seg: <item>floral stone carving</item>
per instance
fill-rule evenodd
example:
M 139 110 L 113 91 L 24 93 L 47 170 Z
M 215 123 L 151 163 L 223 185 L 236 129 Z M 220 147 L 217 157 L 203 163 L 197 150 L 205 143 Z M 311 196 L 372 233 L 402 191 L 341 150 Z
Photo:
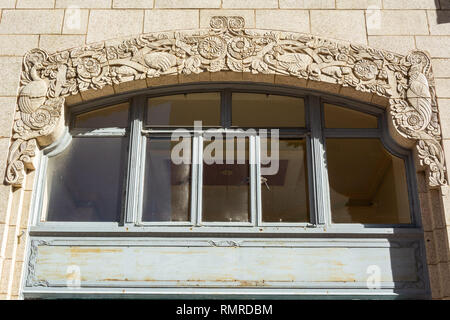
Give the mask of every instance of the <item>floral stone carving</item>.
M 100 89 L 107 85 L 136 80 L 170 75 L 225 71 L 245 72 L 282 75 L 348 86 L 360 91 L 373 93 L 388 98 L 395 128 L 404 137 L 415 141 L 420 164 L 427 170 L 430 187 L 446 185 L 446 171 L 441 143 L 441 135 L 430 58 L 423 51 L 414 51 L 405 56 L 364 46 L 335 41 L 300 33 L 244 29 L 244 19 L 240 17 L 218 17 L 211 18 L 210 29 L 186 32 L 146 34 L 126 40 L 119 45 L 109 46 L 101 43 L 56 53 L 50 55 L 39 49 L 34 49 L 25 54 L 13 137 L 6 174 L 6 183 L 21 187 L 26 170 L 30 165 L 37 145 L 42 145 L 55 128 L 62 115 L 65 97 L 90 89 Z

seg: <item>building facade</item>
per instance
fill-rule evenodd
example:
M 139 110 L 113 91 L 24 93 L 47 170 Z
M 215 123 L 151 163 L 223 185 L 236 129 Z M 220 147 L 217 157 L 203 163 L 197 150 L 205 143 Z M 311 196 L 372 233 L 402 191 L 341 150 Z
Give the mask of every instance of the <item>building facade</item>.
M 221 0 L 172 1 L 148 0 L 0 0 L 0 108 L 0 167 L 4 183 L 0 186 L 0 295 L 1 299 L 103 297 L 295 297 L 450 299 L 450 209 L 447 166 L 450 121 L 446 109 L 450 102 L 450 2 L 446 0 L 269 0 L 247 1 Z M 214 162 L 219 149 L 227 156 L 242 142 L 243 162 Z M 276 172 L 270 172 L 271 158 L 276 143 L 278 154 Z M 172 156 L 177 147 L 182 149 L 178 163 Z M 221 141 L 221 147 L 211 153 L 213 142 Z

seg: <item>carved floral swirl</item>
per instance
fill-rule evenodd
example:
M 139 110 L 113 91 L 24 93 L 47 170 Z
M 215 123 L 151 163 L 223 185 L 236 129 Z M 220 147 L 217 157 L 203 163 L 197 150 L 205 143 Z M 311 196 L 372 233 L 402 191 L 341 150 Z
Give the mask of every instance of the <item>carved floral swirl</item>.
M 77 71 L 80 77 L 82 77 L 86 79 L 88 79 L 99 76 L 101 74 L 102 68 L 100 62 L 95 59 L 91 57 L 81 58 L 80 61 L 76 64 L 75 64 L 77 67 Z
M 228 28 L 233 31 L 238 31 L 238 32 L 244 29 L 245 25 L 245 21 L 243 17 L 227 17 L 228 24 Z
M 225 40 L 220 37 L 216 36 L 212 36 L 204 39 L 199 43 L 199 51 L 200 55 L 206 59 L 215 59 L 223 55 L 225 51 L 226 45 Z
M 250 30 L 244 28 L 244 17 L 211 17 L 210 29 L 184 32 L 147 34 L 128 39 L 117 45 L 105 46 L 104 42 L 48 55 L 44 50 L 34 49 L 25 55 L 13 135 L 5 182 L 19 187 L 34 155 L 34 148 L 41 137 L 51 134 L 61 117 L 65 97 L 87 90 L 97 90 L 109 85 L 141 79 L 157 77 L 168 74 L 197 74 L 203 72 L 233 71 L 281 75 L 347 86 L 359 91 L 372 93 L 389 99 L 394 126 L 402 136 L 415 141 L 420 162 L 429 173 L 429 184 L 433 187 L 447 184 L 437 105 L 429 55 L 420 51 L 415 51 L 406 56 L 364 46 L 334 41 L 309 35 L 289 32 Z
M 17 139 L 12 144 L 9 151 L 8 164 L 5 178 L 7 183 L 12 185 L 18 187 L 22 186 L 24 178 L 24 174 L 23 174 L 27 167 L 32 169 L 32 159 L 36 156 L 35 152 L 37 148 L 36 139 L 27 140 Z
M 225 31 L 228 25 L 228 19 L 225 17 L 218 16 L 216 17 L 211 18 L 210 25 L 210 26 L 212 30 L 217 32 L 221 32 Z
M 375 79 L 379 71 L 377 66 L 373 61 L 365 59 L 364 59 L 357 62 L 354 67 L 354 72 L 357 77 L 365 81 L 369 81 Z M 339 61 L 346 61 L 346 57 L 342 57 L 342 53 L 338 58 Z
M 255 49 L 254 45 L 251 40 L 245 37 L 237 37 L 233 39 L 232 39 L 228 45 L 228 51 L 233 58 L 237 59 L 244 59 L 253 55 Z

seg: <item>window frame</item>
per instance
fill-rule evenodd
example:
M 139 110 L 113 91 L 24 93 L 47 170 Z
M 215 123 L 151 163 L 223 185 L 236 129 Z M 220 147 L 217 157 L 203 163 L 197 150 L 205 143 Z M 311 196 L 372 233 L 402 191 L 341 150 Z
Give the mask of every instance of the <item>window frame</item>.
M 256 235 L 255 233 L 262 232 L 267 235 L 284 233 L 293 235 L 312 234 L 317 233 L 324 234 L 385 234 L 417 232 L 421 229 L 415 166 L 411 151 L 400 146 L 390 137 L 387 123 L 387 111 L 381 107 L 368 103 L 357 102 L 343 97 L 307 89 L 301 89 L 278 85 L 239 83 L 218 83 L 175 85 L 148 89 L 102 98 L 72 106 L 67 112 L 66 133 L 61 139 L 45 149 L 41 156 L 32 201 L 33 220 L 30 231 L 32 235 L 94 232 L 99 234 L 125 232 L 129 235 L 154 234 L 190 235 L 197 233 L 219 234 L 223 233 Z M 221 115 L 225 114 L 226 124 L 230 129 L 231 121 L 231 92 L 259 93 L 290 96 L 304 99 L 305 113 L 305 127 L 304 132 L 307 148 L 308 181 L 311 223 L 262 223 L 260 213 L 257 221 L 252 213 L 254 225 L 203 223 L 201 228 L 193 228 L 195 217 L 192 213 L 195 208 L 191 208 L 191 222 L 147 223 L 139 223 L 138 217 L 142 203 L 142 196 L 145 147 L 148 131 L 144 124 L 147 99 L 158 96 L 192 93 L 215 92 L 221 91 Z M 93 135 L 106 136 L 120 134 L 129 135 L 128 144 L 128 159 L 124 190 L 125 194 L 120 222 L 41 222 L 42 208 L 42 194 L 44 190 L 47 162 L 48 157 L 55 156 L 69 144 L 72 136 L 80 137 Z M 387 151 L 404 160 L 408 189 L 411 218 L 411 224 L 356 224 L 332 223 L 329 205 L 328 174 L 325 164 L 326 158 L 325 137 L 346 138 L 378 138 Z M 68 129 L 75 120 L 75 115 L 111 105 L 128 101 L 130 107 L 129 128 L 110 130 L 105 129 L 91 130 Z M 326 129 L 324 125 L 323 107 L 326 102 L 373 115 L 378 118 L 378 129 Z M 255 138 L 253 150 L 258 150 L 252 156 L 256 158 L 255 178 L 253 184 L 260 177 L 259 150 L 258 138 Z M 256 183 L 250 191 L 256 190 L 256 209 L 259 213 L 261 208 L 260 197 L 260 184 Z M 167 134 L 176 128 L 164 128 L 158 127 L 159 134 Z M 197 168 L 193 165 L 190 173 L 198 175 L 202 165 Z M 289 132 L 290 128 L 283 128 L 287 135 L 300 132 Z M 198 148 L 200 144 L 193 141 L 192 148 Z M 226 113 L 225 103 L 228 103 L 230 112 Z M 192 189 L 198 189 L 192 178 Z M 200 153 L 192 152 L 193 156 Z

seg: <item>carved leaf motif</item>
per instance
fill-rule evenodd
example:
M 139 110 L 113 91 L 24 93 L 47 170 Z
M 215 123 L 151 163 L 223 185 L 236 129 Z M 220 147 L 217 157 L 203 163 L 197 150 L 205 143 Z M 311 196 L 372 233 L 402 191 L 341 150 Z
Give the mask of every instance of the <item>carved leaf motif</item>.
M 25 175 L 25 171 L 26 167 L 30 165 L 35 154 L 36 147 L 36 140 L 34 139 L 28 140 L 16 139 L 10 148 L 10 152 L 8 160 L 8 164 L 6 172 L 6 182 L 14 186 L 21 186 L 23 182 Z
M 252 73 L 266 73 L 269 71 L 269 67 L 268 66 L 263 60 L 259 59 L 254 59 L 251 65 Z
M 438 186 L 447 184 L 445 176 L 446 171 L 443 160 L 443 152 L 441 147 L 439 143 L 433 140 L 419 140 L 417 146 L 418 153 L 422 165 L 426 165 L 428 169 L 429 175 L 430 186 Z
M 227 63 L 228 68 L 232 71 L 238 72 L 242 72 L 243 70 L 243 65 L 242 61 L 231 58 L 232 57 L 227 57 L 226 61 Z
M 225 68 L 225 63 L 224 59 L 219 59 L 212 61 L 207 69 L 208 71 L 212 72 L 216 72 L 220 71 Z
M 197 74 L 203 71 L 201 70 L 200 65 L 201 67 L 201 59 L 197 56 L 192 56 L 187 59 L 186 59 L 183 70 L 183 73 L 188 74 L 194 73 Z

